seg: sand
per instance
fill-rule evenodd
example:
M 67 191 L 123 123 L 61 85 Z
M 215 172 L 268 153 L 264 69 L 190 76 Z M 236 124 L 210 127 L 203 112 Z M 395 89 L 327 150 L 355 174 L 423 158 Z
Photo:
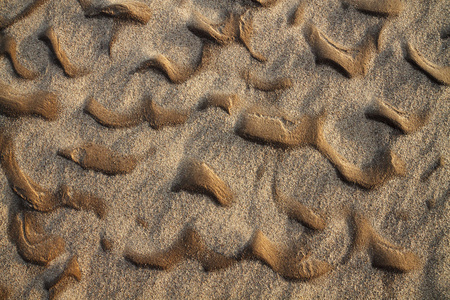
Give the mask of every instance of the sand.
M 118 1 L 63 0 L 39 1 L 43 4 L 12 23 L 34 0 L 0 1 L 0 88 L 0 149 L 3 166 L 0 171 L 0 298 L 17 299 L 160 299 L 178 298 L 199 299 L 382 299 L 450 299 L 450 227 L 449 182 L 450 92 L 447 79 L 450 62 L 450 1 L 442 0 L 379 1 L 388 5 L 368 13 L 367 1 L 311 0 L 252 1 L 248 0 L 139 0 L 140 5 L 112 5 Z M 115 175 L 101 173 L 101 168 L 85 168 L 57 153 L 88 143 L 102 145 L 106 152 L 77 152 L 76 159 L 114 168 L 115 161 L 105 161 L 114 153 L 135 158 L 133 168 Z M 299 129 L 303 119 L 324 114 L 320 134 Z M 242 135 L 240 130 L 251 115 L 259 125 Z M 1 146 L 12 139 L 16 163 L 7 162 L 11 156 Z M 158 254 L 175 251 L 177 258 L 162 270 L 170 261 L 159 261 Z M 47 197 L 53 202 L 42 210 L 26 201 L 46 201 Z M 126 257 L 130 252 L 154 265 L 134 263 Z M 43 95 L 51 95 L 51 113 L 41 104 Z M 186 232 L 195 232 L 195 239 L 182 240 Z M 186 162 L 196 162 L 200 169 L 186 168 Z M 96 112 L 107 113 L 104 118 L 93 116 Z

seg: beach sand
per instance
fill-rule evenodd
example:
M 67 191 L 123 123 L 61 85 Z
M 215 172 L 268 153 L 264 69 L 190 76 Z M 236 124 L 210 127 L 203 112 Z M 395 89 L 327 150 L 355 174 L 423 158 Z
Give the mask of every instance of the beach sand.
M 7 54 L 0 58 L 0 83 L 26 96 L 39 91 L 55 93 L 60 107 L 55 121 L 38 116 L 0 116 L 1 132 L 13 145 L 17 168 L 61 202 L 58 190 L 62 184 L 100 198 L 106 211 L 102 218 L 92 210 L 55 207 L 40 213 L 13 189 L 7 170 L 7 150 L 2 150 L 3 168 L 0 175 L 0 286 L 11 299 L 46 299 L 52 293 L 63 299 L 160 299 L 177 298 L 200 299 L 446 299 L 450 298 L 450 229 L 449 182 L 450 90 L 447 83 L 428 75 L 408 58 L 409 43 L 428 61 L 438 66 L 450 66 L 450 1 L 441 0 L 407 0 L 399 14 L 382 15 L 364 12 L 338 0 L 280 0 L 268 7 L 249 0 L 138 0 L 152 11 L 147 23 L 116 18 L 106 13 L 86 17 L 87 12 L 107 6 L 109 1 L 92 0 L 85 11 L 77 0 L 49 0 L 1 32 L 17 41 L 17 60 L 26 68 L 39 74 L 33 79 L 21 78 Z M 192 32 L 193 21 L 199 14 L 216 25 L 226 20 L 229 11 L 254 23 L 249 48 L 267 59 L 264 63 L 254 58 L 238 36 L 226 45 L 200 37 Z M 97 169 L 78 164 L 58 154 L 61 150 L 80 146 L 90 142 L 137 160 L 135 166 L 125 174 L 109 175 L 100 172 L 108 151 L 96 152 Z M 427 119 L 410 133 L 366 116 L 379 100 L 412 117 L 426 111 Z M 163 252 L 177 243 L 181 245 L 175 256 L 180 261 L 167 270 L 144 267 L 125 258 L 127 253 L 149 254 Z M 84 110 L 91 97 L 110 111 L 139 120 L 129 128 L 104 127 Z M 44 266 L 24 260 L 23 247 L 33 256 L 48 236 L 58 236 L 65 242 L 61 251 L 50 245 L 57 255 Z M 312 36 L 313 27 L 319 30 L 330 48 L 350 62 L 350 72 L 341 64 L 320 61 Z M 164 73 L 149 66 L 137 72 L 144 62 L 160 54 L 187 73 L 175 84 Z M 40 37 L 51 27 L 78 77 L 67 76 L 49 42 Z M 210 254 L 205 248 L 237 260 L 221 270 L 205 271 L 200 258 Z M 320 134 L 310 138 L 296 135 L 304 116 L 316 117 L 324 111 Z M 295 216 L 295 203 L 301 203 L 300 211 L 310 210 L 325 221 L 323 230 L 310 229 Z M 0 17 L 10 20 L 35 1 L 0 1 Z M 42 225 L 42 236 L 32 239 L 10 229 L 34 218 Z M 201 109 L 203 103 L 214 94 L 236 95 L 229 111 L 213 106 Z M 163 113 L 158 122 L 141 106 L 150 100 L 162 110 L 187 116 L 171 123 Z M 382 168 L 389 159 L 379 155 L 390 150 L 404 163 L 404 176 Z M 309 276 L 290 279 L 283 270 L 296 269 L 299 258 L 314 270 Z M 268 244 L 259 249 L 250 245 L 258 230 L 275 245 L 276 252 L 267 254 Z M 187 229 L 193 229 L 204 242 L 203 249 L 179 240 Z M 356 55 L 373 35 L 380 49 L 372 48 L 359 67 Z M 373 171 L 377 184 L 364 186 L 360 178 Z M 316 261 L 328 263 L 323 275 L 314 271 Z M 277 201 L 275 188 L 289 200 L 290 206 Z M 291 20 L 299 4 L 303 13 L 294 25 Z M 277 89 L 269 85 L 278 79 L 290 81 Z M 65 283 L 50 284 L 66 270 Z M 241 129 L 252 119 L 259 125 L 246 131 Z M 249 72 L 269 90 L 248 79 Z M 381 247 L 388 247 L 386 258 L 379 258 Z M 395 263 L 411 266 L 411 270 L 399 270 Z M 206 51 L 204 63 L 194 71 Z M 319 129 L 311 125 L 306 134 Z M 343 45 L 346 51 L 332 45 Z M 344 176 L 347 171 L 356 176 Z

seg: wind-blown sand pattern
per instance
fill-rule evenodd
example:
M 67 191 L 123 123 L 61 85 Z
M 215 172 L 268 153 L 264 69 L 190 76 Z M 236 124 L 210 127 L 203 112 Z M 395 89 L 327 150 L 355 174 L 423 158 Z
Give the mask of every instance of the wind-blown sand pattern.
M 0 0 L 0 299 L 277 299 L 450 299 L 450 231 L 448 145 L 450 111 L 448 81 L 448 1 L 436 0 L 220 0 Z
M 61 237 L 52 235 L 46 235 L 41 226 L 33 215 L 28 212 L 23 213 L 18 213 L 13 217 L 11 227 L 11 237 L 16 245 L 18 252 L 23 259 L 32 263 L 40 265 L 48 265 L 53 260 L 65 252 L 65 242 Z
M 154 129 L 159 129 L 166 126 L 176 126 L 185 123 L 189 116 L 189 113 L 184 111 L 180 111 L 169 109 L 164 108 L 156 103 L 150 98 L 146 98 L 143 110 L 143 114 L 145 119 L 150 125 Z
M 120 114 L 109 110 L 93 98 L 89 98 L 84 109 L 87 113 L 93 117 L 98 123 L 104 126 L 114 128 L 123 128 L 132 127 L 136 126 L 140 124 L 144 121 L 143 114 L 141 110 L 132 113 L 126 114 Z
M 254 51 L 251 45 L 251 40 L 253 33 L 253 24 L 252 17 L 244 13 L 240 15 L 238 14 L 230 13 L 224 22 L 219 24 L 214 24 L 209 20 L 197 12 L 193 12 L 193 21 L 188 26 L 189 30 L 199 37 L 207 39 L 220 45 L 227 45 L 233 42 L 239 42 L 243 44 L 249 52 L 251 56 L 261 62 L 265 62 L 267 59 L 260 53 Z M 220 32 L 219 28 L 223 28 Z
M 230 14 L 225 21 L 221 24 L 214 24 L 209 20 L 198 12 L 194 12 L 192 19 L 191 24 L 188 25 L 188 29 L 193 33 L 199 37 L 204 38 L 222 45 L 228 44 L 232 42 L 235 34 L 234 32 L 235 30 L 234 25 L 236 16 Z M 217 29 L 219 27 L 223 27 L 222 32 Z
M 24 94 L 18 90 L 17 90 L 0 82 L 0 113 L 9 117 L 19 117 L 23 116 L 36 115 L 50 121 L 57 119 L 59 111 L 59 103 L 56 95 L 50 92 L 40 91 L 29 94 Z
M 105 1 L 98 7 L 94 5 L 88 6 L 85 10 L 87 16 L 104 15 L 109 16 L 114 18 L 118 18 L 128 20 L 132 20 L 143 24 L 147 24 L 153 14 L 151 10 L 144 2 L 123 0 L 121 1 Z
M 131 262 L 139 266 L 147 267 L 165 270 L 169 270 L 182 261 L 186 259 L 194 259 L 198 261 L 205 271 L 215 271 L 227 268 L 237 263 L 236 259 L 230 258 L 208 249 L 205 243 L 197 232 L 191 229 L 187 229 L 178 241 L 173 244 L 168 250 L 147 255 L 138 253 L 128 248 L 123 256 Z M 257 231 L 250 243 L 241 255 L 241 260 L 246 259 L 258 259 L 265 263 L 274 271 L 278 273 L 287 279 L 308 280 L 318 277 L 332 270 L 332 267 L 326 262 L 315 260 L 289 249 L 283 249 L 271 242 L 261 231 Z
M 284 77 L 278 78 L 272 80 L 262 79 L 257 76 L 250 70 L 246 70 L 242 72 L 242 77 L 247 84 L 259 90 L 268 92 L 273 91 L 289 89 L 293 84 L 292 79 Z
M 104 217 L 106 213 L 106 206 L 103 199 L 89 193 L 84 193 L 77 190 L 72 187 L 63 184 L 60 188 L 58 196 L 61 202 L 61 204 L 66 206 L 77 210 L 92 211 L 100 218 Z
M 287 119 L 283 116 L 274 117 L 251 111 L 244 113 L 242 119 L 236 129 L 237 134 L 248 140 L 270 144 L 283 148 L 292 148 L 303 147 L 309 145 L 313 146 L 320 152 L 330 161 L 343 177 L 346 181 L 357 184 L 364 188 L 371 189 L 381 186 L 393 177 L 405 175 L 405 163 L 394 153 L 390 150 L 385 151 L 377 158 L 373 164 L 362 169 L 352 164 L 335 150 L 326 140 L 323 133 L 323 128 L 326 116 L 324 110 L 321 114 L 314 116 L 305 116 L 296 122 L 291 130 L 287 129 L 280 119 Z
M 306 116 L 296 123 L 299 124 L 290 130 L 281 122 L 289 118 L 283 115 L 278 115 L 272 116 L 264 112 L 263 109 L 257 108 L 247 110 L 242 114 L 240 122 L 238 122 L 236 129 L 236 133 L 240 136 L 251 141 L 259 142 L 272 145 L 283 148 L 290 148 L 299 147 L 313 141 L 313 137 L 317 126 L 315 120 L 309 116 Z
M 181 83 L 187 80 L 192 74 L 195 71 L 178 65 L 167 58 L 163 55 L 160 54 L 156 56 L 151 58 L 143 63 L 138 69 L 138 72 L 147 68 L 154 68 L 158 69 L 163 72 L 170 81 L 174 83 Z
M 359 10 L 371 13 L 379 14 L 384 15 L 394 15 L 394 16 L 399 14 L 403 11 L 404 7 L 402 0 L 341 0 L 345 3 L 353 6 Z
M 35 181 L 25 174 L 19 166 L 14 153 L 14 147 L 12 139 L 10 136 L 4 136 L 0 131 L 0 154 L 1 164 L 12 190 L 23 200 L 25 205 L 36 210 L 45 212 L 53 210 L 58 206 L 58 201 L 50 191 L 38 185 Z
M 254 51 L 251 45 L 251 40 L 253 33 L 253 21 L 250 17 L 246 21 L 245 19 L 245 15 L 241 15 L 239 19 L 239 36 L 240 40 L 248 50 L 252 57 L 261 62 L 264 62 L 268 59 L 260 53 Z
M 118 38 L 118 36 L 121 30 L 119 30 L 123 27 L 120 20 L 115 19 L 113 22 L 113 26 L 111 30 L 111 36 L 110 41 L 108 47 L 109 56 L 112 57 L 113 53 L 113 47 L 116 42 Z
M 375 267 L 386 269 L 399 272 L 408 272 L 418 268 L 421 265 L 420 260 L 415 254 L 391 243 L 384 238 L 378 233 L 374 229 L 370 224 L 368 220 L 359 214 L 355 214 L 354 219 L 356 229 L 355 244 L 355 249 L 359 250 L 368 249 L 372 260 L 372 265 Z
M 82 277 L 82 273 L 78 263 L 78 258 L 75 254 L 68 262 L 66 267 L 62 273 L 56 278 L 52 281 L 46 282 L 46 287 L 49 291 L 49 299 L 57 299 L 57 297 L 67 289 L 67 288 L 74 280 L 79 282 Z
M 49 41 L 52 50 L 62 67 L 66 75 L 73 78 L 85 75 L 87 71 L 83 69 L 77 67 L 72 64 L 63 48 L 55 31 L 53 27 L 49 27 L 43 34 L 41 38 Z
M 203 47 L 202 55 L 199 61 L 195 67 L 189 66 L 180 65 L 174 62 L 165 56 L 161 54 L 156 55 L 143 62 L 135 71 L 143 73 L 146 69 L 151 68 L 161 71 L 172 83 L 179 84 L 183 83 L 200 72 L 204 66 L 208 63 L 209 57 L 210 47 L 207 43 Z
M 415 132 L 420 128 L 427 122 L 428 118 L 427 112 L 414 113 L 408 114 L 394 107 L 386 102 L 379 100 L 378 99 L 370 110 L 366 112 L 366 117 L 373 119 L 383 122 L 400 130 L 405 134 L 409 134 Z
M 334 268 L 326 262 L 310 258 L 302 253 L 297 253 L 290 249 L 285 249 L 271 242 L 259 229 L 254 235 L 254 236 L 243 257 L 254 257 L 266 263 L 269 267 L 282 276 L 288 279 L 307 280 L 322 276 L 330 271 Z
M 232 192 L 226 183 L 206 164 L 192 158 L 189 158 L 182 162 L 179 172 L 178 177 L 173 185 L 172 190 L 176 192 L 183 190 L 191 192 L 195 192 L 204 193 L 214 198 L 217 202 L 223 206 L 230 206 L 233 200 L 233 196 Z
M 117 40 L 117 36 L 120 31 L 123 21 L 134 21 L 144 25 L 148 23 L 152 16 L 152 10 L 144 3 L 137 1 L 131 1 L 125 0 L 117 2 L 111 1 L 104 1 L 99 5 L 88 2 L 90 0 L 79 0 L 81 6 L 85 12 L 85 15 L 89 17 L 100 16 L 106 16 L 114 18 L 114 24 L 111 30 L 111 38 L 109 44 L 109 55 L 112 56 L 112 48 Z
M 134 252 L 133 250 L 127 249 L 124 255 L 126 259 L 139 266 L 168 270 L 172 268 L 183 260 L 186 259 L 194 259 L 198 261 L 205 271 L 214 271 L 226 268 L 237 262 L 233 259 L 210 250 L 197 232 L 191 229 L 187 229 L 180 238 L 168 250 L 152 254 L 147 255 Z
M 28 79 L 35 79 L 39 75 L 38 73 L 28 69 L 19 62 L 18 57 L 17 44 L 14 38 L 10 36 L 0 32 L 0 55 L 9 55 L 10 59 L 16 73 L 23 78 Z
M 280 208 L 280 210 L 284 212 L 291 218 L 296 220 L 301 223 L 305 226 L 311 229 L 318 230 L 324 230 L 326 226 L 326 222 L 324 218 L 307 206 L 302 204 L 297 200 L 287 196 L 277 188 L 275 184 L 273 186 L 273 196 L 275 201 Z
M 319 144 L 318 148 L 331 162 L 343 177 L 346 181 L 357 184 L 366 189 L 373 189 L 381 186 L 394 177 L 399 176 L 406 176 L 406 169 L 405 162 L 397 155 L 390 150 L 386 150 L 382 152 L 368 165 L 366 167 L 360 168 L 350 163 L 333 148 L 325 142 Z
M 145 121 L 149 123 L 152 128 L 157 130 L 167 126 L 177 126 L 185 123 L 189 116 L 189 112 L 185 111 L 180 111 L 164 108 L 156 103 L 148 96 L 144 101 L 141 107 L 133 112 L 125 114 L 118 114 L 107 109 L 97 101 L 92 98 L 89 99 L 85 107 L 85 111 L 89 114 L 101 125 L 112 128 L 125 128 L 137 126 Z
M 83 168 L 88 170 L 92 170 L 103 173 L 107 175 L 115 175 L 131 173 L 136 167 L 138 162 L 134 156 L 130 155 L 124 155 L 109 149 L 101 145 L 93 143 L 84 143 L 83 145 L 75 147 L 63 149 L 58 152 L 59 155 L 73 161 L 78 164 Z
M 349 78 L 365 76 L 368 72 L 370 67 L 370 63 L 376 51 L 375 39 L 371 36 L 368 36 L 363 43 L 363 44 L 356 48 L 348 48 L 330 40 L 323 32 L 314 25 L 310 24 L 309 27 L 309 34 L 308 39 L 312 49 L 316 56 L 316 60 L 319 62 L 330 62 L 340 68 Z
M 290 18 L 289 23 L 292 26 L 299 26 L 304 20 L 304 16 L 307 5 L 307 0 L 302 0 L 295 9 L 293 13 Z
M 82 193 L 66 185 L 61 186 L 59 192 L 55 194 L 39 185 L 21 170 L 16 159 L 14 152 L 14 146 L 12 140 L 9 136 L 5 136 L 0 133 L 0 140 L 1 144 L 0 153 L 0 161 L 9 183 L 12 189 L 24 202 L 25 206 L 41 212 L 49 212 L 61 207 L 67 207 L 79 210 L 94 211 L 101 219 L 105 214 L 105 206 L 103 200 L 93 195 L 86 193 Z
M 440 83 L 446 85 L 450 85 L 450 66 L 438 66 L 425 58 L 412 44 L 408 43 L 407 48 L 407 55 L 408 53 L 407 59 L 420 68 L 424 72 L 430 76 L 435 80 Z
M 208 95 L 204 101 L 200 104 L 199 108 L 201 109 L 205 109 L 209 107 L 218 107 L 222 109 L 230 115 L 231 115 L 236 108 L 241 104 L 242 100 L 235 94 L 215 93 L 211 93 L 213 94 Z

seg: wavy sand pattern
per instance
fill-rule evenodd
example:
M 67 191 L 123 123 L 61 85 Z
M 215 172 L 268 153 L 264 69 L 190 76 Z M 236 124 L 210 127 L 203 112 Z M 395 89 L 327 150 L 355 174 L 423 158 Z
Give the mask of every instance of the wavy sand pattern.
M 18 58 L 17 43 L 14 38 L 6 34 L 0 33 L 0 55 L 5 56 L 3 55 L 8 55 L 11 60 L 12 65 L 16 73 L 23 78 L 28 79 L 35 79 L 39 75 L 38 73 L 28 69 L 19 62 Z
M 318 299 L 449 299 L 449 236 L 448 124 L 449 108 L 448 2 L 439 0 L 332 0 L 169 0 L 13 0 L 0 2 L 0 299 L 214 299 Z M 54 63 L 63 69 L 59 75 Z

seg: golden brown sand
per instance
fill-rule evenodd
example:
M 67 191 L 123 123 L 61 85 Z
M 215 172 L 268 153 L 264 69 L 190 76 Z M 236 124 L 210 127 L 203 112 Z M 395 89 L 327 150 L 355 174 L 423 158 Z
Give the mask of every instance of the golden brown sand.
M 378 299 L 449 299 L 450 265 L 449 146 L 450 126 L 449 53 L 450 1 L 434 0 L 110 0 L 13 0 L 0 3 L 0 299 Z

